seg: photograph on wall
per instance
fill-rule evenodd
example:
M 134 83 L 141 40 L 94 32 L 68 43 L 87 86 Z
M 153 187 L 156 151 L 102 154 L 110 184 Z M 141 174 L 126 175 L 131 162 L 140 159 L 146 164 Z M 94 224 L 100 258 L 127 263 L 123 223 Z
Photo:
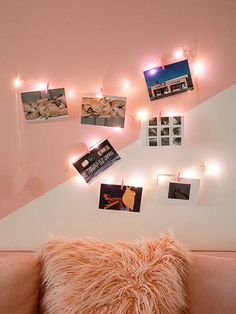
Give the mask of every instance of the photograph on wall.
M 194 89 L 191 75 L 188 60 L 185 60 L 163 66 L 160 66 L 144 71 L 144 75 L 149 95 L 151 101 L 153 101 L 165 97 L 184 92 Z
M 101 175 L 104 171 L 121 159 L 117 152 L 112 146 L 107 139 L 101 142 L 90 148 L 88 152 L 78 158 L 73 164 L 73 165 L 86 182 L 89 183 L 94 180 L 97 176 Z
M 170 182 L 169 185 L 168 198 L 174 199 L 178 199 L 189 200 L 190 194 L 191 184 L 176 182 Z
M 157 198 L 160 202 L 164 203 L 175 204 L 197 204 L 200 184 L 200 179 L 179 178 L 178 181 L 174 174 L 158 174 L 157 183 Z
M 58 88 L 56 89 L 50 89 L 43 91 L 35 91 L 25 92 L 21 93 L 21 98 L 23 106 L 24 114 L 26 121 L 37 122 L 55 120 L 57 120 L 68 117 L 68 111 L 64 88 Z
M 144 122 L 143 121 L 144 125 L 141 129 L 142 135 L 141 133 L 142 142 L 145 143 L 145 146 L 153 147 L 162 146 L 181 146 L 183 142 L 184 124 L 184 116 L 174 116 L 172 117 L 154 117 Z
M 101 98 L 87 97 L 83 97 L 82 99 L 81 120 L 81 124 L 98 125 L 102 126 L 117 127 L 124 128 L 125 120 L 126 102 L 126 98 L 124 97 L 109 96 L 105 96 Z
M 142 187 L 127 186 L 123 185 L 124 186 L 112 184 L 101 184 L 99 204 L 99 208 L 102 209 L 114 210 L 134 212 L 139 212 L 140 210 L 141 201 L 142 193 Z

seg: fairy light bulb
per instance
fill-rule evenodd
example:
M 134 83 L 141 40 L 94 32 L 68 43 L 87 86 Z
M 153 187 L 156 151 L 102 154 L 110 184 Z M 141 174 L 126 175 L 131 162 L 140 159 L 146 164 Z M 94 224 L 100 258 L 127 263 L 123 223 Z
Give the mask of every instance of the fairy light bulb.
M 43 82 L 38 82 L 35 86 L 36 90 L 41 91 L 46 91 L 47 89 L 47 84 Z
M 71 156 L 69 159 L 69 163 L 70 165 L 74 163 L 75 163 L 78 158 L 78 156 Z
M 139 110 L 141 111 L 137 112 L 137 115 L 138 119 L 143 121 L 147 119 L 148 117 L 148 112 L 145 110 Z
M 204 72 L 204 63 L 201 61 L 196 61 L 193 66 L 195 76 L 196 75 L 202 75 Z
M 151 75 L 155 75 L 157 73 L 158 69 L 157 68 L 153 68 L 149 70 L 149 74 Z
M 183 58 L 184 56 L 184 52 L 182 48 L 179 49 L 174 52 L 174 56 L 176 60 L 179 60 Z
M 222 172 L 222 165 L 220 163 L 216 162 L 209 162 L 205 164 L 205 173 L 210 176 L 219 176 Z
M 105 178 L 104 181 L 106 184 L 112 184 L 114 182 L 114 178 L 111 176 L 109 176 Z
M 122 83 L 122 84 L 125 90 L 126 88 L 126 90 L 130 89 L 130 82 L 128 80 L 124 80 Z
M 144 179 L 141 175 L 138 174 L 134 176 L 129 179 L 129 185 L 135 186 L 136 187 L 143 186 L 145 184 L 145 180 Z
M 75 92 L 72 90 L 71 89 L 68 93 L 69 96 L 71 97 L 75 96 Z
M 81 185 L 85 185 L 85 182 L 82 176 L 80 175 L 76 175 L 75 177 L 76 183 Z
M 19 88 L 22 84 L 22 82 L 18 76 L 14 81 L 13 84 L 15 88 Z

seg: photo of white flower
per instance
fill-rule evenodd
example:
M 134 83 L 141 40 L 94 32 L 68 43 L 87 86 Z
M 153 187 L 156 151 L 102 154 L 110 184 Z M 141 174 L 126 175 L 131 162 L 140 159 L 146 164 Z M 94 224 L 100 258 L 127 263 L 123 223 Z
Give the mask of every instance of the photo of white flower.
M 82 97 L 81 122 L 83 124 L 98 125 L 102 126 L 117 127 L 124 128 L 125 119 L 126 103 L 126 98 L 124 97 L 109 96 L 105 96 L 101 98 L 87 97 Z
M 37 122 L 56 120 L 68 117 L 68 111 L 64 88 L 59 88 L 57 89 L 50 89 L 46 91 L 35 91 L 25 92 L 21 93 L 21 98 L 23 106 L 24 114 L 26 121 Z

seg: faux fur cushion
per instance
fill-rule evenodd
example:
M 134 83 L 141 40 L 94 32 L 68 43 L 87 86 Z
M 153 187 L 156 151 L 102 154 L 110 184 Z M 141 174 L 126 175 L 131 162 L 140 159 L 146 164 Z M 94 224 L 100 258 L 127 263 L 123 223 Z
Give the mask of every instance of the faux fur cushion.
M 104 314 L 140 314 L 163 313 L 167 314 L 184 313 L 186 309 L 186 293 L 187 251 L 168 234 L 159 240 L 140 240 L 133 243 L 127 242 L 103 242 L 96 240 L 76 240 L 54 239 L 44 244 L 40 252 L 42 260 L 42 280 L 41 313 L 80 314 Z

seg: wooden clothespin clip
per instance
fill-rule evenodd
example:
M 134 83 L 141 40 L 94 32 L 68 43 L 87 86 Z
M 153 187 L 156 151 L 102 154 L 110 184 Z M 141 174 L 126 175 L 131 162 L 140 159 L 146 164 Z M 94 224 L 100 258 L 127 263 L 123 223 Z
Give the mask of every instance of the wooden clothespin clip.
M 179 182 L 180 180 L 180 171 L 179 171 L 176 176 L 176 181 Z
M 162 68 L 164 71 L 165 67 L 165 64 L 162 56 L 161 61 Z
M 100 99 L 104 98 L 103 97 L 103 90 L 101 87 L 100 91 L 101 92 L 97 94 L 96 97 Z
M 49 87 L 49 83 L 48 81 L 46 88 L 46 93 L 48 93 Z
M 89 148 L 85 142 L 85 144 L 86 152 L 89 153 L 90 152 Z

